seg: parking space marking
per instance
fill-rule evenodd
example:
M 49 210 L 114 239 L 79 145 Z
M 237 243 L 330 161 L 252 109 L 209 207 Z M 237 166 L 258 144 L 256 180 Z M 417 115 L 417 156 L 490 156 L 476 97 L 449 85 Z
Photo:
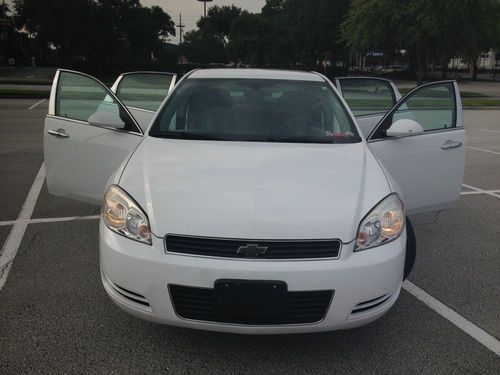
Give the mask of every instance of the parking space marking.
M 500 190 L 486 190 L 482 191 L 467 191 L 459 193 L 462 195 L 476 195 L 489 193 L 496 194 L 500 193 Z
M 403 284 L 403 289 L 405 290 L 450 322 L 500 357 L 500 341 L 495 337 L 490 334 L 453 310 L 411 282 L 407 280 Z
M 479 194 L 484 194 L 498 198 L 500 198 L 500 194 L 498 194 L 495 192 L 485 190 L 472 186 L 466 184 L 462 184 L 462 186 L 470 189 L 473 190 Z M 465 192 L 461 192 L 461 194 L 462 195 L 466 195 L 462 193 L 467 193 Z
M 485 149 L 472 146 L 466 146 L 471 149 L 485 152 L 494 154 L 499 155 L 500 155 L 500 152 L 498 152 L 490 150 Z
M 45 223 L 64 222 L 70 221 L 87 220 L 92 220 L 99 219 L 101 215 L 92 215 L 90 216 L 77 216 L 67 217 L 45 218 L 41 218 L 17 220 L 5 221 L 0 221 L 0 226 L 4 226 L 13 225 L 19 222 L 25 221 L 29 224 Z
M 0 252 L 0 291 L 5 284 L 6 280 L 15 257 L 20 246 L 33 211 L 45 179 L 45 171 L 44 162 L 42 164 L 28 194 L 18 217 L 11 230 Z
M 31 110 L 37 107 L 37 106 L 47 100 L 45 99 L 43 99 L 38 102 L 34 104 L 30 107 L 29 106 L 28 110 Z

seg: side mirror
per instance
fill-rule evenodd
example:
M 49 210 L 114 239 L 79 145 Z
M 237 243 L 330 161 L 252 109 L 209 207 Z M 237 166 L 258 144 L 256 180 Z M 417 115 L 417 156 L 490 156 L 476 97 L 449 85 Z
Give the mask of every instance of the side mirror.
M 413 120 L 409 119 L 401 119 L 394 122 L 389 128 L 386 132 L 387 136 L 394 137 L 413 135 L 422 134 L 424 131 L 423 127 L 417 122 Z
M 88 122 L 92 125 L 106 127 L 110 127 L 118 129 L 125 129 L 125 122 L 120 118 L 119 114 L 113 112 L 105 111 L 98 111 L 89 117 Z

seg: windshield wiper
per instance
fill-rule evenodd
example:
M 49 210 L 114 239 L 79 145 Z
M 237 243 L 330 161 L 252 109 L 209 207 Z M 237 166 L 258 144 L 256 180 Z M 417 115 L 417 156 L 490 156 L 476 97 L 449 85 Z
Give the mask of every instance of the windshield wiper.
M 156 137 L 162 138 L 181 139 L 206 140 L 221 140 L 225 141 L 230 139 L 217 136 L 211 134 L 180 131 L 173 132 L 156 132 L 150 133 L 151 136 Z

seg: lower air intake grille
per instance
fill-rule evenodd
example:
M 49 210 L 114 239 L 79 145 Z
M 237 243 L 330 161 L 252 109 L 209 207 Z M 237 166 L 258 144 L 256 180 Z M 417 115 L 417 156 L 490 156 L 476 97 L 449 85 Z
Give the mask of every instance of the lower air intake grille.
M 112 284 L 113 287 L 118 294 L 124 298 L 140 305 L 149 307 L 150 305 L 148 301 L 145 297 L 140 294 L 130 291 L 115 284 Z
M 326 314 L 333 296 L 334 290 L 290 292 L 286 293 L 286 304 L 285 312 L 280 316 L 261 317 L 257 319 L 245 317 L 230 316 L 219 313 L 215 306 L 215 296 L 214 289 L 208 288 L 202 288 L 173 285 L 169 285 L 170 293 L 175 310 L 178 315 L 183 318 L 204 321 L 239 324 L 256 325 L 306 324 L 309 323 L 316 323 L 322 320 Z
M 340 252 L 341 244 L 340 240 L 335 239 L 315 240 L 265 240 L 233 239 L 206 237 L 201 237 L 174 235 L 167 235 L 165 239 L 166 251 L 174 253 L 192 254 L 196 255 L 217 257 L 234 258 L 279 259 L 337 258 Z
M 389 293 L 389 294 L 376 298 L 366 301 L 359 303 L 356 306 L 352 311 L 351 313 L 354 314 L 363 312 L 371 310 L 376 308 L 388 301 L 392 295 L 392 293 Z

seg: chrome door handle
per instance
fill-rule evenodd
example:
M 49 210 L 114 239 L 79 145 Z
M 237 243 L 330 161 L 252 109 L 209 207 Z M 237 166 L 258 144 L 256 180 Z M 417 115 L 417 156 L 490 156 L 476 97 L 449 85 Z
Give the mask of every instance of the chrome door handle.
M 48 130 L 48 134 L 53 135 L 57 137 L 66 138 L 70 137 L 69 136 L 65 131 L 64 129 L 59 129 L 56 131 L 52 130 Z
M 462 146 L 462 142 L 456 141 L 447 140 L 441 147 L 441 149 L 445 150 L 450 149 L 457 148 Z

